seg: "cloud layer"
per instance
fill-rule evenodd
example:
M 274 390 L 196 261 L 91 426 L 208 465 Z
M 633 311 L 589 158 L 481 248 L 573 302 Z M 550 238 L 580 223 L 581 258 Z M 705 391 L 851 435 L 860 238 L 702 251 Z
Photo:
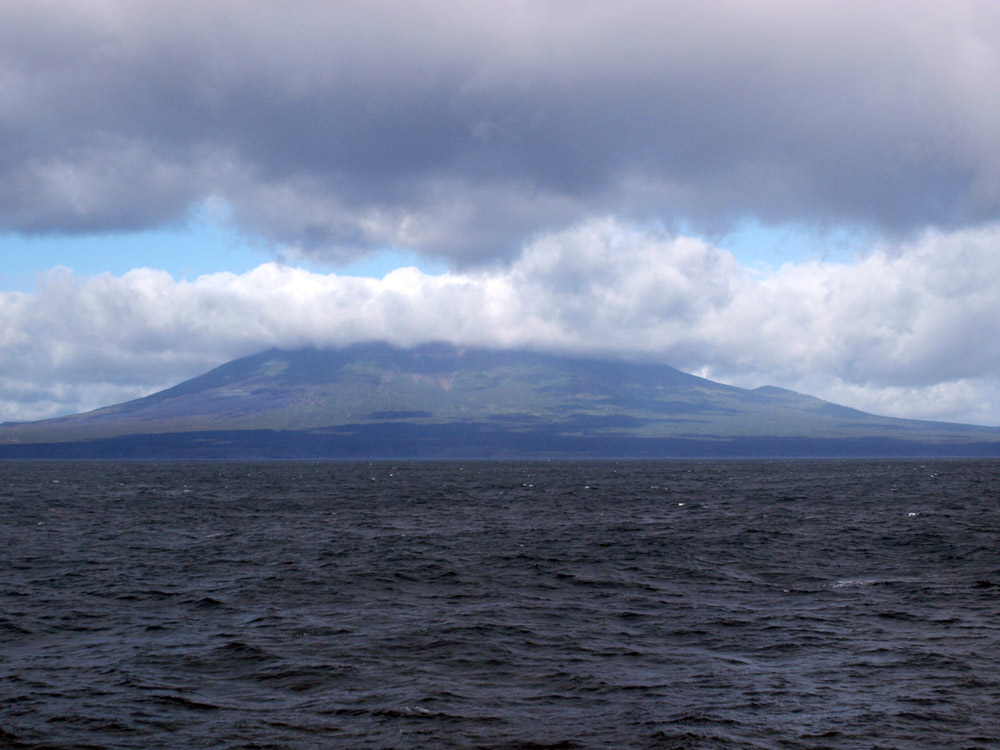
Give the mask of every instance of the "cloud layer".
M 1000 424 L 1000 342 L 991 329 L 1000 316 L 1000 225 L 946 233 L 929 231 L 907 244 L 883 245 L 853 263 L 792 262 L 774 270 L 747 270 L 726 251 L 689 237 L 638 231 L 614 219 L 592 220 L 535 239 L 508 267 L 433 275 L 402 268 L 380 279 L 325 275 L 271 263 L 242 275 L 220 273 L 180 282 L 160 270 L 136 269 L 124 275 L 77 278 L 67 269 L 49 272 L 35 293 L 0 293 L 0 419 L 33 418 L 119 401 L 173 384 L 231 358 L 272 346 L 335 345 L 382 338 L 404 346 L 432 340 L 487 346 L 523 347 L 656 360 L 741 386 L 782 385 L 883 414 Z
M 114 402 L 167 386 L 230 358 L 273 345 L 333 344 L 378 337 L 406 345 L 431 339 L 650 358 L 740 385 L 775 383 L 882 413 L 1000 423 L 1000 346 L 989 328 L 1000 316 L 1000 15 L 993 0 L 868 3 L 716 0 L 710 4 L 645 0 L 513 0 L 502 4 L 436 0 L 163 3 L 158 0 L 42 0 L 0 5 L 0 232 L 67 236 L 131 231 L 182 223 L 193 215 L 217 217 L 284 258 L 341 262 L 395 246 L 445 260 L 452 272 L 435 277 L 404 268 L 381 279 L 348 278 L 270 264 L 243 275 L 217 274 L 181 282 L 151 268 L 87 279 L 52 270 L 33 293 L 0 293 L 0 418 L 40 417 Z M 744 218 L 881 239 L 851 263 L 802 262 L 751 270 L 721 248 L 679 233 L 716 238 Z
M 709 232 L 745 215 L 775 222 L 867 225 L 900 237 L 929 227 L 956 228 L 1000 219 L 1000 19 L 991 0 L 956 0 L 947 4 L 898 0 L 870 3 L 717 0 L 708 6 L 693 3 L 520 0 L 499 4 L 428 0 L 245 2 L 230 0 L 167 4 L 154 0 L 3 3 L 0 23 L 0 228 L 30 233 L 130 231 L 182 220 L 207 199 L 225 204 L 235 225 L 250 235 L 327 259 L 345 260 L 374 247 L 403 246 L 463 263 L 516 255 L 525 238 L 599 215 L 675 221 Z

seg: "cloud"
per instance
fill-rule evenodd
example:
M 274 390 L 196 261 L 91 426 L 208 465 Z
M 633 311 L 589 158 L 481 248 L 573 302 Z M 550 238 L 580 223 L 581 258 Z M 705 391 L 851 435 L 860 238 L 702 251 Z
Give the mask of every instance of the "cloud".
M 865 225 L 901 237 L 932 227 L 954 229 L 1000 219 L 1000 55 L 1000 20 L 991 1 L 853 3 L 721 0 L 708 6 L 690 3 L 517 0 L 501 5 L 435 0 L 276 3 L 224 0 L 166 5 L 155 0 L 4 3 L 0 18 L 0 228 L 28 233 L 129 231 L 183 220 L 206 200 L 224 201 L 236 226 L 264 241 L 339 262 L 376 247 L 401 246 L 464 263 L 514 257 L 526 239 L 600 215 L 679 222 L 708 232 L 746 215 L 770 222 Z
M 636 229 L 611 218 L 589 221 L 535 239 L 507 266 L 429 276 L 414 268 L 398 269 L 380 279 L 337 276 L 270 263 L 243 274 L 219 273 L 179 282 L 163 271 L 137 269 L 120 276 L 75 277 L 67 268 L 46 274 L 35 293 L 0 292 L 0 419 L 35 417 L 93 407 L 166 387 L 230 359 L 269 347 L 328 346 L 381 338 L 404 346 L 435 340 L 482 346 L 521 347 L 664 362 L 698 374 L 749 387 L 772 383 L 885 414 L 1000 424 L 1000 344 L 989 328 L 1000 316 L 1000 225 L 951 232 L 929 231 L 907 243 L 881 245 L 851 263 L 801 262 L 770 269 L 747 269 L 724 250 L 694 238 Z

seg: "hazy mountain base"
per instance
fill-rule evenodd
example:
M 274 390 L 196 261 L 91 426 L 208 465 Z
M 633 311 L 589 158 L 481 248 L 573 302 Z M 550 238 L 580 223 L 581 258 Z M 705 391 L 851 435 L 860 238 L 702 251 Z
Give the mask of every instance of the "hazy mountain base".
M 772 386 L 749 391 L 690 375 L 667 366 L 595 360 L 529 352 L 465 349 L 439 344 L 401 350 L 379 342 L 332 350 L 270 351 L 236 360 L 160 393 L 84 414 L 30 423 L 0 425 L 0 457 L 269 458 L 398 458 L 790 456 L 1000 456 L 1000 429 L 880 417 Z

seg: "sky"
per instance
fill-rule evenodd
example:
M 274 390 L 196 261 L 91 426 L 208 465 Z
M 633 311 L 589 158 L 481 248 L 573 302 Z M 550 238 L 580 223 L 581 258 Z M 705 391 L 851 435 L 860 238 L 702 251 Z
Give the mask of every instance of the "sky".
M 140 397 L 265 347 L 336 346 L 374 338 L 406 346 L 433 340 L 659 362 L 744 388 L 777 385 L 885 415 L 1000 425 L 1000 48 L 1000 9 L 993 0 L 792 1 L 542 0 L 479 3 L 462 0 L 279 1 L 37 0 L 0 3 L 0 421 L 46 418 Z

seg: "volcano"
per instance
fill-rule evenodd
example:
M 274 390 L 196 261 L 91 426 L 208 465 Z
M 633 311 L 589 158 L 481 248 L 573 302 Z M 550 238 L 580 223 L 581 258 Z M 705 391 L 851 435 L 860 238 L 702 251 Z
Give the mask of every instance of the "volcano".
M 429 344 L 406 349 L 376 342 L 335 349 L 270 350 L 230 362 L 171 388 L 142 398 L 81 414 L 33 422 L 0 425 L 0 457 L 20 458 L 585 458 L 862 456 L 1000 456 L 1000 429 L 877 416 L 773 386 L 749 390 L 713 382 L 664 365 L 516 351 Z

